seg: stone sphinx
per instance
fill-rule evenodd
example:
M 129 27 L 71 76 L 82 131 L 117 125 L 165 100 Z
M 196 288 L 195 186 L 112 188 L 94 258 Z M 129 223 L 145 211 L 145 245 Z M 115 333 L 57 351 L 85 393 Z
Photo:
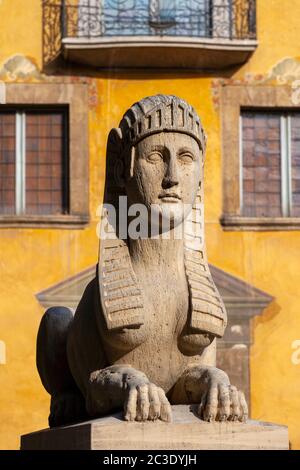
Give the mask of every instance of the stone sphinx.
M 143 204 L 149 213 L 153 205 L 170 219 L 168 238 L 159 222 L 156 237 L 121 237 L 118 223 L 113 228 L 116 236 L 112 239 L 101 240 L 96 276 L 86 289 L 74 315 L 70 309 L 62 307 L 49 308 L 42 318 L 37 341 L 37 366 L 43 385 L 51 396 L 49 423 L 51 427 L 100 416 L 124 409 L 124 420 L 133 421 L 157 420 L 170 421 L 172 412 L 170 404 L 197 404 L 198 416 L 207 421 L 246 420 L 248 411 L 243 393 L 232 386 L 226 373 L 216 367 L 216 338 L 222 337 L 226 326 L 226 311 L 209 271 L 203 236 L 183 228 L 184 237 L 176 238 L 173 233 L 189 216 L 192 226 L 204 225 L 203 211 L 199 214 L 199 207 L 203 207 L 203 172 L 206 137 L 200 121 L 194 109 L 182 99 L 167 94 L 143 98 L 126 112 L 117 129 L 112 129 L 108 137 L 105 196 L 103 201 L 112 205 L 118 215 L 120 196 L 126 196 L 128 205 Z M 186 205 L 191 208 L 188 215 L 185 210 Z

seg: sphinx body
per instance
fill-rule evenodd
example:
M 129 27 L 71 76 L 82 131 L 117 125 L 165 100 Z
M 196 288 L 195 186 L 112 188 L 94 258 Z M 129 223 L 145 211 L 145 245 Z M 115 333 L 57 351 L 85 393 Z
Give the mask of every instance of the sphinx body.
M 247 406 L 243 393 L 232 386 L 226 373 L 215 367 L 215 338 L 222 336 L 226 325 L 226 310 L 209 273 L 203 233 L 194 235 L 183 224 L 189 214 L 190 227 L 196 225 L 197 203 L 203 203 L 203 164 L 205 148 L 205 136 L 199 119 L 193 108 L 175 96 L 159 95 L 140 100 L 127 111 L 118 129 L 112 130 L 108 139 L 105 200 L 118 209 L 120 195 L 126 195 L 129 207 L 137 203 L 145 205 L 148 214 L 153 206 L 169 217 L 170 223 L 167 234 L 160 224 L 155 237 L 130 237 L 127 232 L 125 240 L 120 238 L 120 227 L 116 225 L 114 229 L 116 236 L 113 240 L 101 240 L 97 276 L 86 288 L 75 314 L 65 308 L 54 308 L 46 312 L 42 320 L 38 336 L 37 363 L 42 382 L 51 395 L 50 427 L 90 417 L 96 417 L 123 408 L 125 420 L 171 420 L 171 404 L 184 403 L 199 404 L 198 415 L 205 420 L 246 420 Z M 175 231 L 182 226 L 183 237 L 177 239 Z M 200 219 L 203 224 L 203 211 Z

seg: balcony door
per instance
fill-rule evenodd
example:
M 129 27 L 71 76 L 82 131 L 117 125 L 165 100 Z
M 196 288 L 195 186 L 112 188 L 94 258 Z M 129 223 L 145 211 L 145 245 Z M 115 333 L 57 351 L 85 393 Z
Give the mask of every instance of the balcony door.
M 214 19 L 219 21 L 222 16 L 221 8 L 228 16 L 228 4 L 232 0 L 79 0 L 78 21 L 78 37 L 94 38 L 104 36 L 170 36 L 203 37 L 211 37 L 213 32 L 214 9 L 213 4 L 222 4 L 218 9 L 218 14 Z

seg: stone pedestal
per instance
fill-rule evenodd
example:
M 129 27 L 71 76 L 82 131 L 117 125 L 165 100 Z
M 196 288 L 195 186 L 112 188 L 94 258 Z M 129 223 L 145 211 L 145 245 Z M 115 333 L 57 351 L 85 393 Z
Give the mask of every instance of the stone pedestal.
M 173 423 L 165 423 L 160 421 L 141 423 L 137 422 L 129 423 L 122 420 L 122 414 L 118 413 L 110 416 L 70 426 L 43 430 L 21 436 L 21 450 L 189 450 L 227 450 L 231 449 L 238 450 L 260 450 L 273 449 L 288 450 L 289 446 L 288 437 L 288 428 L 280 425 L 249 420 L 246 424 L 233 422 L 217 423 L 208 423 L 200 420 L 195 416 L 193 407 L 186 405 L 173 406 Z

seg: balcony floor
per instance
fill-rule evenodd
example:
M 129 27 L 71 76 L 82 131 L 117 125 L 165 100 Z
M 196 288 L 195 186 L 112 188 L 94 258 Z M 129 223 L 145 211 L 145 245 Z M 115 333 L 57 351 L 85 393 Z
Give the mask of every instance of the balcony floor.
M 119 68 L 123 69 L 134 68 L 165 69 L 221 69 L 245 63 L 257 46 L 257 41 L 251 39 L 243 40 L 211 38 L 211 39 L 191 37 L 155 36 L 120 36 L 116 37 L 86 38 L 64 38 L 62 42 L 64 59 L 71 62 L 103 69 Z

